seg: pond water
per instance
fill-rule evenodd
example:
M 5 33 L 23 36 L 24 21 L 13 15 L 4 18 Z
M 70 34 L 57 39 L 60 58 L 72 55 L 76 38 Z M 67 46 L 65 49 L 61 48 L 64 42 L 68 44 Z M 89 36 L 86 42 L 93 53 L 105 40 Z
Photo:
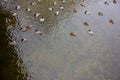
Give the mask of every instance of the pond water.
M 86 7 L 80 6 L 80 0 L 76 0 L 74 5 L 70 0 L 66 0 L 66 3 L 62 3 L 61 0 L 43 0 L 40 3 L 36 0 L 8 0 L 8 2 L 0 1 L 1 6 L 0 25 L 1 32 L 0 33 L 1 40 L 0 41 L 0 57 L 1 61 L 0 68 L 1 68 L 0 72 L 1 80 L 120 80 L 120 26 L 119 28 L 120 22 L 120 13 L 119 15 L 120 9 L 120 1 L 118 0 L 116 5 L 111 0 L 107 0 L 109 5 L 104 4 L 105 0 L 84 0 Z M 25 32 L 21 32 L 20 29 L 21 27 L 24 28 L 29 25 L 33 25 L 33 28 Z M 13 46 L 9 45 L 10 40 L 15 40 L 17 45 Z M 6 27 L 11 24 L 14 26 L 11 30 L 6 30 Z M 10 23 L 6 23 L 4 18 L 9 18 L 13 21 Z M 35 31 L 36 29 L 42 32 L 42 35 L 36 34 Z M 90 35 L 88 31 L 90 28 L 93 32 L 93 36 Z M 90 12 L 90 15 L 85 15 L 84 13 L 86 10 Z M 40 16 L 36 18 L 33 16 L 37 13 L 40 13 Z M 22 38 L 27 38 L 27 42 L 21 42 Z M 43 16 L 45 19 L 44 23 L 39 20 Z M 59 7 L 60 5 L 64 6 L 64 10 L 60 10 Z M 18 5 L 22 7 L 18 10 L 14 9 Z M 104 16 L 99 16 L 97 12 L 102 12 Z M 55 14 L 56 11 L 60 11 L 60 13 L 57 17 Z M 29 12 L 25 11 L 28 7 L 32 10 Z M 115 24 L 111 24 L 109 21 L 111 18 Z M 85 26 L 83 22 L 87 22 L 90 26 Z M 70 33 L 75 33 L 77 36 L 70 36 Z M 52 11 L 48 10 L 49 7 L 51 7 L 55 10 Z M 18 14 L 13 18 L 12 13 L 16 13 Z M 54 1 L 58 2 L 54 7 L 53 5 Z M 77 13 L 71 11 L 75 8 L 77 11 Z M 31 5 L 32 2 L 35 2 L 35 5 Z

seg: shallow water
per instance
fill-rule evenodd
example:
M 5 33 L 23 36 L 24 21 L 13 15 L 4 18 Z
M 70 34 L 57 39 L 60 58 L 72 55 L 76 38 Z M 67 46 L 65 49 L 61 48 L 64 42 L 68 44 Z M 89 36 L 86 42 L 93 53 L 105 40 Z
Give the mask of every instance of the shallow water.
M 2 70 L 1 75 L 2 75 L 1 80 L 119 80 L 120 78 L 120 70 L 119 72 L 120 66 L 120 58 L 119 60 L 120 52 L 120 30 L 119 26 L 120 16 L 119 12 L 120 8 L 120 0 L 117 4 L 113 4 L 111 0 L 108 0 L 109 5 L 104 5 L 104 0 L 85 0 L 86 7 L 80 7 L 80 0 L 77 0 L 75 5 L 68 0 L 66 0 L 66 4 L 62 4 L 60 0 L 54 0 L 57 1 L 57 5 L 55 6 L 52 5 L 53 1 L 51 0 L 44 0 L 39 3 L 35 1 L 36 3 L 33 7 L 29 4 L 35 0 L 33 0 L 8 0 L 7 4 L 0 0 L 1 5 L 5 8 L 2 8 L 10 13 L 5 13 L 7 14 L 15 12 L 18 14 L 15 18 L 15 22 L 11 23 L 16 26 L 8 32 L 6 30 L 2 32 L 0 37 L 5 36 L 4 40 L 0 40 L 4 43 L 3 45 L 1 41 L 1 47 L 0 56 L 3 56 L 3 59 L 0 61 L 6 61 L 0 65 Z M 32 29 L 25 32 L 20 32 L 20 27 L 25 27 L 31 24 L 34 25 Z M 64 10 L 60 10 L 60 15 L 55 17 L 55 10 L 56 12 L 61 4 L 66 8 Z M 8 43 L 11 39 L 15 40 L 18 44 L 12 48 Z M 35 29 L 41 30 L 42 35 L 35 34 Z M 46 22 L 42 23 L 38 19 L 43 16 Z M 38 12 L 41 14 L 38 18 L 34 18 L 34 14 Z M 22 43 L 20 39 L 25 38 L 28 40 L 26 43 Z M 85 15 L 84 12 L 86 10 L 90 11 L 91 15 Z M 21 9 L 16 11 L 15 7 L 18 5 L 21 5 Z M 92 37 L 88 32 L 90 28 L 94 33 Z M 109 23 L 109 19 L 114 19 L 115 24 Z M 33 10 L 30 12 L 26 12 L 25 8 L 30 8 Z M 48 10 L 48 7 L 53 7 L 54 11 L 52 12 Z M 72 9 L 76 7 L 77 13 L 72 13 Z M 72 32 L 76 33 L 76 36 L 70 36 L 71 31 Z M 104 16 L 98 16 L 98 12 L 102 12 Z M 89 23 L 88 27 L 83 24 L 85 21 Z M 3 23 L 0 25 L 3 27 L 8 26 Z M 6 33 L 10 34 L 6 37 Z M 9 65 L 4 67 L 4 64 Z M 14 20 L 14 16 L 13 18 L 12 20 Z M 9 39 L 8 36 L 10 37 L 10 40 Z M 14 54 L 14 58 L 12 54 Z M 9 16 L 4 16 L 7 17 Z

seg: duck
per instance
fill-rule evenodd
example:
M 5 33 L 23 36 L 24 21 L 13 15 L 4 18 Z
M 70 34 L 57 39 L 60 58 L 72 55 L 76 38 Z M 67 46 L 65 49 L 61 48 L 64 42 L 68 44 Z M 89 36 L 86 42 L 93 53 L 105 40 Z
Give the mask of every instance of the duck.
M 103 16 L 103 13 L 102 12 L 98 12 L 99 17 L 100 16 Z
M 14 7 L 18 10 L 22 7 L 19 5 L 16 7 Z
M 86 0 L 81 0 L 83 2 Z
M 44 17 L 41 17 L 40 20 L 40 22 L 44 22 L 45 21 Z
M 56 5 L 57 4 L 56 0 L 54 3 L 53 1 L 53 5 Z
M 113 0 L 113 3 L 116 4 L 117 2 L 117 0 Z
M 33 26 L 34 25 L 29 25 L 25 28 L 27 29 L 31 29 Z
M 72 32 L 71 31 L 70 36 L 76 36 L 76 33 Z
M 53 11 L 53 8 L 49 7 L 48 9 L 51 11 Z
M 36 0 L 39 2 L 41 2 L 41 0 Z
M 5 3 L 9 2 L 7 1 L 9 0 L 4 0 Z
M 75 0 L 71 0 L 72 4 L 75 4 Z
M 35 33 L 41 35 L 42 35 L 42 32 L 37 30 L 36 28 Z
M 35 4 L 35 2 L 32 2 L 31 5 L 34 6 Z
M 10 23 L 11 21 L 11 19 L 7 18 L 6 19 L 6 23 Z
M 8 43 L 11 45 L 16 45 L 17 44 L 16 41 L 12 41 Z
M 7 25 L 7 30 L 9 30 L 13 28 L 12 24 L 11 26 L 10 24 L 8 27 Z
M 109 4 L 106 0 L 104 3 L 105 5 L 109 5 Z
M 59 15 L 59 11 L 56 11 L 55 14 L 57 17 Z
M 88 22 L 84 22 L 84 24 L 85 26 L 89 26 Z
M 92 36 L 93 36 L 93 32 L 90 28 L 88 31 L 88 33 Z
M 73 12 L 77 13 L 77 11 L 74 7 Z
M 86 7 L 86 5 L 82 2 L 79 4 L 83 7 Z
M 62 10 L 64 9 L 64 8 L 61 4 L 59 8 Z
M 13 16 L 17 16 L 17 13 L 12 13 Z
M 35 15 L 34 13 L 34 17 L 36 17 L 36 18 L 40 16 L 40 13 L 36 13 Z
M 20 39 L 22 40 L 20 41 L 24 43 L 28 41 L 27 40 L 26 38 L 22 38 L 24 39 Z
M 24 32 L 28 30 L 25 28 L 20 28 L 20 31 Z
M 114 24 L 116 23 L 111 19 L 109 19 L 109 23 Z
M 60 0 L 63 2 L 61 3 L 66 3 L 66 1 L 64 0 Z
M 26 11 L 29 12 L 32 10 L 29 8 L 27 8 Z
M 84 14 L 89 15 L 90 15 L 90 12 L 86 10 L 84 13 Z

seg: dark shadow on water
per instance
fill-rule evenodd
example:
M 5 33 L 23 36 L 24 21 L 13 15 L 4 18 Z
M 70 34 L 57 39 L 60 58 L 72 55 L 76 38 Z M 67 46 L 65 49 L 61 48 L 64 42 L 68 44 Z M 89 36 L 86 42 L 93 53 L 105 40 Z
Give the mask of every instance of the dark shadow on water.
M 14 19 L 9 13 L 9 12 L 4 11 L 0 5 L 0 80 L 27 80 L 27 76 L 28 76 L 26 72 L 26 68 L 25 68 L 23 63 L 21 59 L 18 57 L 17 52 L 15 48 L 15 46 L 11 46 L 9 45 L 9 41 L 11 41 L 9 37 L 8 39 L 8 35 L 5 34 L 8 34 L 7 29 L 7 25 L 9 24 L 6 24 L 6 18 L 10 18 L 13 22 L 10 23 L 13 24 L 15 23 Z

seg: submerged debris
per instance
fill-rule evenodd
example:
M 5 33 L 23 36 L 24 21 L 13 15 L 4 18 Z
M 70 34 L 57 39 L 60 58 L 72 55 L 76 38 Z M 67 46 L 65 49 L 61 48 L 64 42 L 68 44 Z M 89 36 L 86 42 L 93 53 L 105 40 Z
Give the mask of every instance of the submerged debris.
M 89 26 L 88 22 L 84 22 L 84 24 L 85 26 Z
M 109 19 L 109 23 L 114 24 L 116 23 L 111 19 Z
M 70 36 L 76 36 L 76 33 L 72 32 L 71 31 Z

